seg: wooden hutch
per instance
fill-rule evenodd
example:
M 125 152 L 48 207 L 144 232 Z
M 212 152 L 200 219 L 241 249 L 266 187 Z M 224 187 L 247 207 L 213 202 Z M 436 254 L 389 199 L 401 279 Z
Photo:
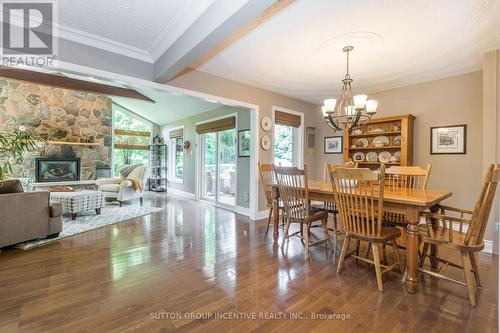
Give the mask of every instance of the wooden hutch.
M 367 155 L 373 151 L 378 156 L 381 152 L 388 152 L 391 156 L 391 161 L 384 163 L 386 166 L 397 165 L 407 166 L 412 165 L 413 149 L 413 125 L 415 117 L 412 114 L 392 117 L 376 118 L 371 119 L 369 123 L 360 130 L 354 131 L 351 133 L 344 131 L 344 146 L 343 153 L 344 161 L 352 160 L 360 166 L 375 169 L 379 167 L 381 163 L 378 157 L 375 162 L 373 159 L 374 154 L 371 154 L 372 159 L 367 161 Z M 378 146 L 375 146 L 373 140 L 378 137 Z M 381 141 L 386 141 L 383 147 Z M 398 154 L 400 154 L 400 158 L 396 159 Z

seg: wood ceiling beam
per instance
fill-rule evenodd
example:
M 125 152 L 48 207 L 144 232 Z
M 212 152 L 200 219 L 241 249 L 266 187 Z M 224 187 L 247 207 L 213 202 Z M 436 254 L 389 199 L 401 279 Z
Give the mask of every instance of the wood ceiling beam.
M 31 82 L 39 84 L 61 88 L 65 89 L 81 91 L 107 95 L 117 96 L 140 100 L 156 103 L 155 101 L 133 89 L 120 87 L 77 79 L 69 77 L 63 74 L 59 74 L 47 73 L 4 66 L 0 66 L 0 77 L 10 78 L 12 79 Z

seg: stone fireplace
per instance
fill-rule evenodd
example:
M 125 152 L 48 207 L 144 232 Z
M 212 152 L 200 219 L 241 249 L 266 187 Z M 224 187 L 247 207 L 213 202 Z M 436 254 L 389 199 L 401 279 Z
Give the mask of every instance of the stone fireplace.
M 36 168 L 35 166 L 36 180 L 38 182 L 55 182 L 76 181 L 80 180 L 80 158 L 63 159 L 65 158 L 36 158 L 35 160 Z

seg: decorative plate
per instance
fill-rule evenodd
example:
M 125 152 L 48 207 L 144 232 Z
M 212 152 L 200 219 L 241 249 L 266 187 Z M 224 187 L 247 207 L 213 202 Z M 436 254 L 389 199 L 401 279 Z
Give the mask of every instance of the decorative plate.
M 261 126 L 264 131 L 270 131 L 272 128 L 272 121 L 270 117 L 266 116 L 261 119 Z
M 379 161 L 383 163 L 389 163 L 391 159 L 392 156 L 391 155 L 388 151 L 384 151 L 380 153 L 378 157 Z
M 394 159 L 399 162 L 401 159 L 401 153 L 402 152 L 398 151 L 394 153 L 393 156 Z
M 261 147 L 265 150 L 269 150 L 271 147 L 271 140 L 269 136 L 265 135 L 261 138 Z
M 366 161 L 371 162 L 377 162 L 378 160 L 378 154 L 375 152 L 369 152 L 366 156 Z
M 365 138 L 361 138 L 356 141 L 356 146 L 359 147 L 368 147 L 368 140 Z
M 353 154 L 353 159 L 354 161 L 358 161 L 359 162 L 364 161 L 365 157 L 364 153 L 362 152 L 355 152 L 357 153 Z
M 399 135 L 395 137 L 394 136 L 393 143 L 396 146 L 400 146 L 401 144 L 401 136 Z
M 388 146 L 389 144 L 389 138 L 386 136 L 377 136 L 373 139 L 372 144 L 375 146 L 379 146 L 383 147 L 384 146 Z

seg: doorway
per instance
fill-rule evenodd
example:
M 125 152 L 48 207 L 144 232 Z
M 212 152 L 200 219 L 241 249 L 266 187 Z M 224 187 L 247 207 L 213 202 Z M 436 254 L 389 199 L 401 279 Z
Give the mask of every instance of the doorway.
M 201 154 L 201 198 L 207 200 L 225 205 L 232 206 L 236 206 L 237 162 L 237 145 L 236 128 L 200 134 Z

